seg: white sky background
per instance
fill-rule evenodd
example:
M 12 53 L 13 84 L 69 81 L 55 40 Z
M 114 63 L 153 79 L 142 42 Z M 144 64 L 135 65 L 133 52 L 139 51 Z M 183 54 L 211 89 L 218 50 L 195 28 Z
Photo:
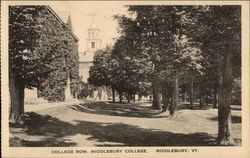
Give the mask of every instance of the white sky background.
M 95 17 L 95 21 L 100 30 L 100 37 L 102 40 L 102 47 L 105 47 L 107 43 L 108 44 L 113 43 L 112 37 L 113 38 L 119 37 L 119 35 L 117 31 L 118 25 L 117 20 L 113 19 L 112 15 L 121 14 L 128 14 L 127 10 L 121 3 L 117 2 L 92 2 L 88 1 L 72 2 L 66 2 L 60 1 L 62 2 L 55 2 L 49 5 L 58 15 L 64 22 L 68 22 L 67 21 L 69 14 L 71 15 L 71 20 L 74 34 L 79 38 L 79 52 L 83 52 L 84 51 L 86 46 L 87 30 L 90 25 L 92 21 L 92 16 L 88 15 L 91 14 L 97 14 Z

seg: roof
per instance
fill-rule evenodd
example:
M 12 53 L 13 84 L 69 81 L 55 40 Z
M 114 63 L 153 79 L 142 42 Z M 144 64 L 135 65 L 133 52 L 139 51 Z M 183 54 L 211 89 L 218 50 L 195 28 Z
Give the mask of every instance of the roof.
M 68 18 L 67 23 L 68 28 L 73 32 L 73 29 L 71 20 L 71 16 L 69 14 Z
M 63 25 L 63 26 L 68 27 L 62 20 L 53 10 L 50 6 L 47 5 L 46 7 L 48 10 L 49 11 L 53 14 L 58 21 L 59 22 Z M 74 37 L 75 40 L 79 41 L 78 37 L 71 31 L 70 30 L 70 34 Z

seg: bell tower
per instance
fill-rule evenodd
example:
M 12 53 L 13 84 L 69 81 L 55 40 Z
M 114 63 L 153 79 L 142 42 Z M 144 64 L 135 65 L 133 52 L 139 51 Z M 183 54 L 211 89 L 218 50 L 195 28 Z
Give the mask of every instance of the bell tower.
M 92 19 L 90 24 L 87 30 L 87 37 L 84 43 L 85 47 L 85 51 L 84 52 L 80 52 L 79 59 L 79 74 L 82 78 L 82 82 L 83 80 L 86 84 L 89 76 L 89 72 L 90 68 L 93 64 L 94 57 L 95 53 L 98 49 L 101 49 L 101 46 L 102 42 L 100 36 L 100 30 L 96 24 L 95 22 L 95 18 L 96 14 L 90 14 L 90 15 Z M 86 41 L 86 45 L 85 43 Z
M 97 26 L 95 22 L 95 18 L 96 14 L 91 14 L 92 18 L 92 21 L 87 31 L 88 33 L 88 38 L 86 38 L 86 50 L 84 56 L 85 54 L 85 60 L 91 61 L 92 63 L 95 51 L 101 48 L 100 30 Z

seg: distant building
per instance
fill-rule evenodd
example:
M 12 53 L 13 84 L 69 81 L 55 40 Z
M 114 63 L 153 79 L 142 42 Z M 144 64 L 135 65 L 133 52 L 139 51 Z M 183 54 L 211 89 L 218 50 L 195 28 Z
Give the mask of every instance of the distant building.
M 93 63 L 95 51 L 102 48 L 102 42 L 100 38 L 100 30 L 97 26 L 94 19 L 94 15 L 93 14 L 92 22 L 89 27 L 87 31 L 88 33 L 88 38 L 86 38 L 86 49 L 85 51 L 80 53 L 79 58 L 79 69 L 80 77 L 82 77 L 82 81 L 86 83 L 89 76 L 89 70 L 91 65 L 92 67 L 92 61 Z
M 90 68 L 93 64 L 94 57 L 95 53 L 98 49 L 102 49 L 102 41 L 100 37 L 100 30 L 96 24 L 94 18 L 95 14 L 93 14 L 92 17 L 92 21 L 88 29 L 87 30 L 88 36 L 86 39 L 86 49 L 85 51 L 80 53 L 79 58 L 79 75 L 81 78 L 83 82 L 88 83 L 89 72 Z M 105 87 L 97 87 L 99 88 L 93 91 L 92 91 L 89 97 L 90 98 L 97 100 L 107 100 L 108 96 L 107 95 L 107 91 Z

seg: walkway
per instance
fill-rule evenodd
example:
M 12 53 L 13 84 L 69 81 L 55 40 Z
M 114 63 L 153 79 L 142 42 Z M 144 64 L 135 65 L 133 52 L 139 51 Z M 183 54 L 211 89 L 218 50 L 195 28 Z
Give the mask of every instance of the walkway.
M 168 113 L 160 113 L 159 111 L 150 109 L 150 103 L 115 104 L 107 102 L 93 102 L 89 103 L 68 103 L 56 105 L 48 105 L 42 106 L 48 109 L 43 109 L 37 106 L 31 108 L 38 110 L 34 112 L 26 112 L 26 127 L 22 129 L 11 128 L 12 138 L 19 141 L 19 143 L 10 143 L 14 146 L 189 146 L 214 145 L 215 139 L 217 135 L 217 119 L 217 109 L 197 110 L 192 110 L 183 108 L 179 112 L 179 117 L 175 119 L 168 117 Z M 233 110 L 232 114 L 233 124 L 233 135 L 237 143 L 240 144 L 241 140 L 241 111 Z

